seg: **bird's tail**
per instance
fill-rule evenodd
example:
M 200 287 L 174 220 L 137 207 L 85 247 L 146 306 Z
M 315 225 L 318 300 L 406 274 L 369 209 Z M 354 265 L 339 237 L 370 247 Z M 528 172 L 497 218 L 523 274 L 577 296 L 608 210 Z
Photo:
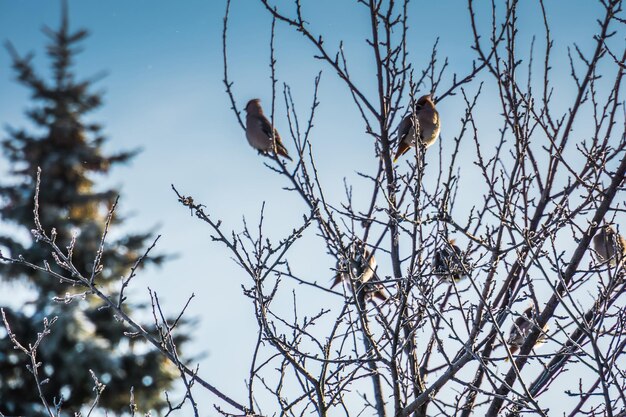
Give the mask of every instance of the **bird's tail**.
M 281 143 L 277 143 L 276 150 L 277 154 L 291 161 L 293 161 L 293 159 L 289 156 L 287 151 L 283 144 Z
M 379 289 L 377 289 L 377 290 L 373 292 L 372 297 L 375 298 L 376 298 L 384 302 L 388 300 L 388 296 L 383 290 Z
M 407 152 L 410 148 L 410 146 L 403 142 L 400 142 L 398 146 L 398 148 L 394 157 L 393 162 L 396 163 L 400 156 L 401 156 Z
M 511 356 L 515 355 L 519 348 L 517 345 L 512 345 L 508 347 L 511 354 Z M 509 358 L 507 356 L 505 359 L 505 362 L 508 362 L 509 360 Z

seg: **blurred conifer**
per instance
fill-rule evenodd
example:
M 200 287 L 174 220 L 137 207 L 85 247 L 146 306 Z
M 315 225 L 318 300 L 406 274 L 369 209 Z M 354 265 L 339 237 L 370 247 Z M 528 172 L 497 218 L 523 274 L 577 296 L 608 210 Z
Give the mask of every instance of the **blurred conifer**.
M 41 166 L 40 219 L 45 230 L 57 229 L 57 246 L 66 248 L 75 234 L 77 242 L 73 255 L 74 264 L 85 276 L 89 276 L 105 225 L 106 216 L 118 193 L 117 189 L 103 189 L 96 184 L 115 166 L 130 161 L 138 151 L 127 151 L 107 155 L 102 149 L 106 139 L 102 134 L 102 126 L 87 120 L 86 116 L 102 105 L 102 92 L 93 92 L 92 87 L 97 78 L 77 79 L 72 69 L 75 56 L 81 50 L 78 45 L 89 33 L 85 30 L 70 31 L 67 8 L 64 4 L 59 30 L 42 29 L 50 40 L 47 47 L 52 73 L 47 79 L 36 72 L 30 55 L 22 57 L 8 44 L 18 82 L 30 89 L 34 105 L 25 112 L 34 125 L 34 130 L 8 128 L 8 137 L 2 140 L 3 150 L 10 163 L 10 178 L 4 178 L 0 184 L 0 214 L 2 221 L 16 225 L 26 233 L 0 236 L 0 247 L 6 256 L 22 256 L 30 262 L 40 265 L 47 261 L 61 273 L 68 273 L 55 266 L 49 247 L 35 241 L 29 232 L 34 226 L 33 213 L 36 170 Z M 53 297 L 83 291 L 61 283 L 47 274 L 37 272 L 16 264 L 0 264 L 0 279 L 26 281 L 37 294 L 36 298 L 19 310 L 5 309 L 13 331 L 22 343 L 34 342 L 42 326 L 43 317 L 59 317 L 38 353 L 42 366 L 42 378 L 50 378 L 43 388 L 48 401 L 63 396 L 63 412 L 73 415 L 93 399 L 93 381 L 89 373 L 90 368 L 106 386 L 99 405 L 116 413 L 128 410 L 130 387 L 134 387 L 135 400 L 141 409 L 159 410 L 165 406 L 163 391 L 170 388 L 178 375 L 176 368 L 142 341 L 132 340 L 124 336 L 125 326 L 115 319 L 112 311 L 99 308 L 104 304 L 93 297 L 67 304 L 52 301 Z M 22 353 L 13 349 L 5 333 L 0 329 L 0 412 L 6 415 L 44 415 L 32 376 L 26 367 L 27 361 Z M 115 293 L 120 288 L 120 277 L 128 274 L 131 266 L 151 242 L 152 232 L 123 236 L 106 244 L 103 255 L 104 268 L 97 278 L 98 285 L 106 293 Z M 124 219 L 115 216 L 112 227 L 118 232 Z M 158 265 L 164 260 L 164 256 L 151 256 L 147 261 Z M 177 339 L 179 349 L 188 338 L 183 335 Z M 126 303 L 125 308 L 140 309 L 144 307 Z

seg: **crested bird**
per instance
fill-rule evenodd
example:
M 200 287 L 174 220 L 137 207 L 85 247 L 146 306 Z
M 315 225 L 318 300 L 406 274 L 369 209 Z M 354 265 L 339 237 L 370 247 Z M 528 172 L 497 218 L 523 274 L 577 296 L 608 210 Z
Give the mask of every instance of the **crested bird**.
M 453 280 L 457 282 L 468 276 L 469 266 L 466 262 L 465 256 L 459 247 L 455 244 L 455 240 L 451 238 L 446 246 L 436 250 L 432 262 L 432 268 L 434 273 L 443 277 L 448 280 Z
M 397 130 L 398 148 L 395 154 L 394 162 L 416 144 L 416 130 L 419 130 L 420 141 L 426 149 L 434 144 L 440 132 L 440 119 L 430 93 L 419 98 L 415 104 L 414 111 L 405 117 L 400 123 Z M 415 127 L 416 121 L 418 126 Z
M 593 239 L 594 248 L 601 262 L 608 261 L 610 266 L 614 266 L 619 263 L 622 263 L 626 255 L 626 239 L 615 231 L 615 229 L 610 225 L 604 225 L 596 234 Z
M 515 320 L 511 328 L 507 342 L 511 355 L 515 354 L 524 343 L 526 339 L 533 329 L 533 328 L 537 327 L 534 321 L 534 308 L 531 304 L 524 312 L 524 313 Z M 545 343 L 547 339 L 546 333 L 549 331 L 549 325 L 546 323 L 538 337 L 533 348 Z
M 364 301 L 376 298 L 382 301 L 387 300 L 388 296 L 384 291 L 384 287 L 381 284 L 372 282 L 377 266 L 376 259 L 362 241 L 357 239 L 352 242 L 348 248 L 348 257 L 342 257 L 337 261 L 336 274 L 331 289 L 343 281 L 348 282 L 354 282 L 358 291 L 357 300 L 364 300 L 361 303 L 363 308 Z
M 265 154 L 273 152 L 290 160 L 292 160 L 283 144 L 280 136 L 278 132 L 271 124 L 264 113 L 260 103 L 260 99 L 252 99 L 247 104 L 245 108 L 247 114 L 246 119 L 246 136 L 249 143 L 252 147 Z

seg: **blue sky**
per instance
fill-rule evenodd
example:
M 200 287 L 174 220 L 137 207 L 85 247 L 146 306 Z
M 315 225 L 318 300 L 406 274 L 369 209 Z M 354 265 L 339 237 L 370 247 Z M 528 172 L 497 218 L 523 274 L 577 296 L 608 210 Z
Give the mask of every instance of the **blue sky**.
M 128 166 L 119 168 L 103 183 L 122 188 L 120 210 L 129 217 L 123 230 L 139 231 L 156 226 L 163 236 L 158 247 L 162 251 L 179 255 L 162 269 L 143 272 L 135 283 L 133 295 L 136 301 L 147 300 L 147 285 L 161 293 L 168 310 L 174 314 L 193 291 L 196 296 L 189 313 L 199 318 L 192 350 L 209 354 L 202 362 L 200 373 L 236 399 L 244 399 L 244 381 L 256 328 L 251 306 L 241 293 L 241 284 L 247 280 L 223 247 L 210 241 L 210 231 L 178 203 L 169 185 L 207 205 L 207 210 L 222 221 L 226 230 L 240 230 L 243 215 L 254 225 L 264 200 L 269 235 L 275 239 L 286 235 L 307 210 L 296 196 L 282 190 L 286 182 L 263 166 L 263 161 L 249 146 L 232 112 L 222 81 L 221 32 L 225 2 L 198 0 L 171 2 L 160 0 L 69 1 L 72 28 L 86 27 L 91 32 L 75 65 L 79 77 L 88 77 L 106 69 L 109 75 L 96 85 L 106 92 L 104 106 L 90 117 L 103 124 L 109 140 L 106 150 L 143 148 L 143 152 Z M 310 105 L 314 76 L 323 68 L 320 98 L 322 103 L 312 132 L 319 170 L 330 197 L 337 201 L 343 197 L 343 178 L 347 176 L 356 187 L 363 182 L 354 174 L 357 170 L 371 173 L 377 167 L 370 138 L 364 139 L 364 126 L 353 107 L 350 94 L 330 69 L 311 58 L 313 50 L 300 35 L 280 24 L 276 31 L 279 85 L 289 83 L 303 119 Z M 258 96 L 269 107 L 271 95 L 268 45 L 271 20 L 258 2 L 233 0 L 229 38 L 229 60 L 238 105 Z M 418 69 L 438 36 L 442 55 L 448 56 L 452 72 L 464 73 L 471 65 L 470 33 L 466 6 L 455 0 L 412 3 L 411 58 Z M 353 1 L 304 1 L 304 11 L 315 32 L 322 33 L 330 46 L 343 39 L 355 79 L 373 93 L 371 57 L 363 39 L 368 36 L 368 17 Z M 10 40 L 21 54 L 34 50 L 39 71 L 48 71 L 44 50 L 46 38 L 40 30 L 43 24 L 55 28 L 59 23 L 60 2 L 45 0 L 0 0 L 0 41 Z M 576 40 L 583 49 L 590 45 L 598 9 L 587 0 L 563 0 L 547 2 L 556 48 L 555 72 L 568 75 L 565 48 Z M 23 112 L 30 104 L 27 90 L 14 82 L 8 54 L 0 49 L 0 124 L 27 128 Z M 320 282 L 331 279 L 333 263 L 329 257 L 311 257 L 324 249 L 317 242 L 314 250 L 304 243 L 295 246 L 291 261 Z M 441 140 L 451 139 L 464 109 L 459 95 L 438 105 L 445 124 Z M 525 30 L 524 44 L 528 46 L 533 33 L 540 33 L 542 22 L 534 9 L 520 7 L 520 24 Z M 283 101 L 277 103 L 277 128 L 287 132 Z M 489 120 L 489 104 L 483 104 L 481 118 Z M 3 286 L 2 292 L 23 291 L 17 286 Z M 203 398 L 201 402 L 207 411 L 213 398 Z M 567 80 L 560 84 L 564 98 L 568 93 Z M 0 157 L 0 173 L 5 171 L 8 163 Z M 303 242 L 314 242 L 313 232 Z M 477 84 L 467 88 L 475 93 Z

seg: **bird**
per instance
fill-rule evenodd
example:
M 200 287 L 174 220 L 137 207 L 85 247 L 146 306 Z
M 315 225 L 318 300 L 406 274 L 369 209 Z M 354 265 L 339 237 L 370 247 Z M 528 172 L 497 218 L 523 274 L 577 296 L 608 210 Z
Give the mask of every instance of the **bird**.
M 533 320 L 534 312 L 534 307 L 531 305 L 525 310 L 523 314 L 516 319 L 511 328 L 507 342 L 511 355 L 515 354 L 524 343 L 526 339 L 536 325 Z M 548 324 L 546 323 L 538 337 L 533 348 L 545 343 L 547 339 L 546 333 L 548 332 L 549 328 Z
M 434 273 L 443 277 L 448 280 L 453 280 L 457 282 L 468 276 L 469 266 L 466 262 L 465 256 L 459 247 L 455 244 L 455 240 L 451 238 L 446 246 L 436 250 L 432 262 L 432 268 Z
M 355 239 L 348 247 L 348 256 L 338 259 L 336 269 L 336 273 L 331 289 L 343 281 L 347 282 L 354 281 L 358 292 L 357 299 L 363 308 L 365 301 L 373 300 L 375 298 L 381 301 L 386 301 L 388 297 L 381 284 L 372 282 L 377 266 L 376 259 L 370 251 L 361 240 Z
M 278 132 L 271 124 L 264 113 L 260 103 L 260 99 L 253 99 L 247 102 L 245 109 L 247 114 L 246 119 L 246 136 L 249 143 L 252 147 L 265 154 L 273 152 L 287 159 L 292 160 L 283 144 L 280 136 Z
M 394 163 L 416 143 L 416 131 L 415 122 L 417 120 L 420 134 L 420 142 L 427 148 L 433 145 L 439 135 L 441 126 L 439 115 L 436 109 L 431 94 L 422 96 L 418 99 L 415 105 L 414 111 L 405 117 L 400 123 L 397 130 L 398 144 L 398 148 L 395 154 Z
M 601 262 L 608 261 L 610 266 L 614 266 L 622 263 L 626 255 L 626 239 L 615 231 L 615 229 L 610 225 L 604 225 L 596 234 L 593 239 L 594 248 Z

